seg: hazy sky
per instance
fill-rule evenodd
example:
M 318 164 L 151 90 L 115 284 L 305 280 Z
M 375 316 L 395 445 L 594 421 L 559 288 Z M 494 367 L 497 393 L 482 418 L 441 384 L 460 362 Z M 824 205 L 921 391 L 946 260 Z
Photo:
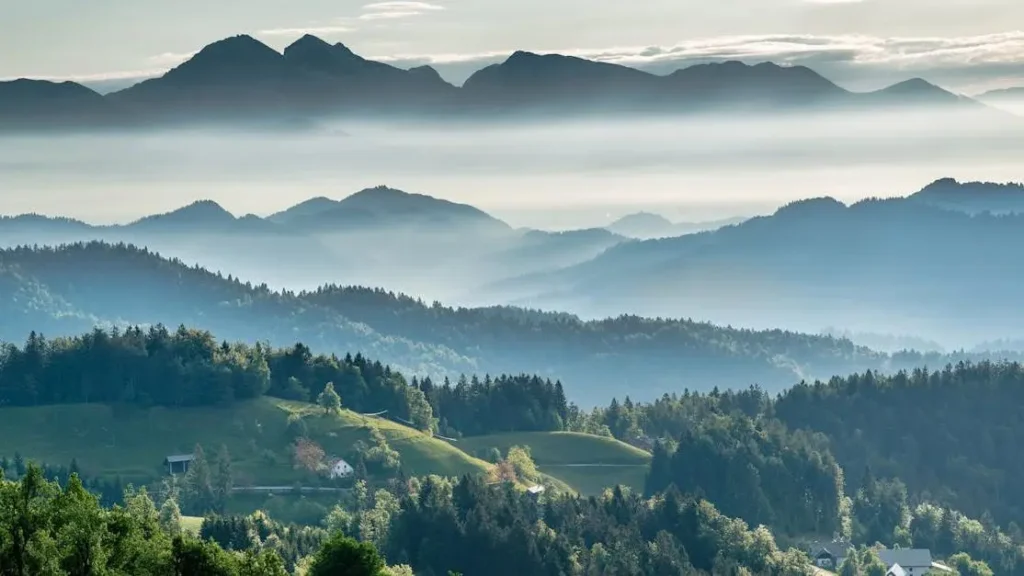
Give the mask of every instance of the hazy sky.
M 868 88 L 917 75 L 965 92 L 1024 83 L 1024 3 L 1019 0 L 583 0 L 454 0 L 362 2 L 347 0 L 175 0 L 0 0 L 0 79 L 20 76 L 85 79 L 138 76 L 166 70 L 209 42 L 238 33 L 251 33 L 279 49 L 306 31 L 344 43 L 363 55 L 393 60 L 401 64 L 435 63 L 445 76 L 457 83 L 481 64 L 498 60 L 514 49 L 566 52 L 662 70 L 710 59 L 774 60 L 806 63 L 848 86 Z

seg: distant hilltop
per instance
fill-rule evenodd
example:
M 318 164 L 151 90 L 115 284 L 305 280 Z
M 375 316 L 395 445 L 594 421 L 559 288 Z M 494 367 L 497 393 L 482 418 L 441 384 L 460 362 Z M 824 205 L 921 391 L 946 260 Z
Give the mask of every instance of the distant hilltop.
M 478 70 L 460 88 L 447 82 L 430 66 L 405 69 L 363 58 L 341 43 L 332 44 L 308 34 L 279 52 L 252 37 L 239 35 L 212 43 L 166 74 L 103 96 L 77 83 L 22 80 L 0 83 L 0 129 L 19 130 L 113 127 L 144 127 L 166 123 L 241 122 L 290 127 L 307 120 L 331 116 L 367 116 L 493 117 L 511 114 L 678 114 L 715 111 L 801 111 L 822 108 L 887 108 L 903 106 L 984 106 L 920 79 L 912 79 L 873 93 L 848 92 L 809 68 L 767 62 L 751 65 L 733 61 L 692 66 L 663 76 L 620 65 L 561 55 L 516 51 L 503 62 Z

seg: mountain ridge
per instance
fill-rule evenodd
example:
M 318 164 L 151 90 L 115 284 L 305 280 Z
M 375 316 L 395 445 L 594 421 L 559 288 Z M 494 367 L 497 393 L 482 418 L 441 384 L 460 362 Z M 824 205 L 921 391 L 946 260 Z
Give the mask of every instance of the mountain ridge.
M 809 68 L 764 62 L 752 65 L 737 61 L 692 65 L 663 76 L 622 65 L 559 54 L 540 54 L 518 49 L 502 62 L 479 69 L 460 88 L 448 83 L 432 67 L 422 66 L 407 70 L 361 57 L 341 43 L 333 44 L 306 34 L 279 52 L 250 35 L 237 35 L 208 44 L 189 59 L 164 74 L 104 96 L 75 83 L 37 85 L 33 105 L 16 99 L 14 83 L 0 83 L 0 128 L 20 119 L 31 128 L 27 113 L 41 102 L 66 99 L 65 119 L 47 121 L 58 126 L 118 124 L 106 117 L 112 114 L 122 123 L 144 127 L 172 120 L 177 122 L 300 121 L 358 113 L 391 116 L 550 112 L 569 116 L 598 111 L 608 112 L 670 114 L 729 109 L 769 110 L 826 107 L 872 107 L 922 103 L 957 106 L 976 102 L 915 78 L 872 93 L 849 92 Z M 34 122 L 42 123 L 37 113 Z

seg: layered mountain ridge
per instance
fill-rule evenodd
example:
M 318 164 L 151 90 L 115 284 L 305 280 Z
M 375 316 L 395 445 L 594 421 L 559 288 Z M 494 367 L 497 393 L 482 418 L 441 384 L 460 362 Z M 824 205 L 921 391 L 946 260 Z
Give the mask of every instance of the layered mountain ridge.
M 103 96 L 79 84 L 21 80 L 0 83 L 0 128 L 28 129 L 38 127 L 146 126 L 159 123 L 304 120 L 330 116 L 381 115 L 390 117 L 545 112 L 569 116 L 592 112 L 663 114 L 735 109 L 758 110 L 805 110 L 818 107 L 873 108 L 912 105 L 982 105 L 915 78 L 873 93 L 856 93 L 845 90 L 809 68 L 764 62 L 753 66 L 736 61 L 690 66 L 663 77 L 621 65 L 562 55 L 516 51 L 503 62 L 478 70 L 460 88 L 448 83 L 431 67 L 423 66 L 407 70 L 359 56 L 342 43 L 333 44 L 307 34 L 279 52 L 250 36 L 239 35 L 212 43 L 166 74 Z

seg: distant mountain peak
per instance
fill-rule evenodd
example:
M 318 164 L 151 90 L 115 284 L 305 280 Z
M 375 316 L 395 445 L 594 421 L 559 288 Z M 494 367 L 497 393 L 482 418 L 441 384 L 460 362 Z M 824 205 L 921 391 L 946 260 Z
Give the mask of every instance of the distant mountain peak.
M 285 52 L 296 47 L 309 46 L 314 46 L 332 48 L 332 47 L 329 43 L 318 37 L 311 34 L 306 34 L 301 37 L 285 48 Z
M 134 222 L 132 226 L 163 224 L 184 225 L 213 225 L 233 222 L 237 219 L 229 212 L 216 202 L 212 200 L 198 200 L 181 208 L 165 213 L 146 217 Z
M 280 54 L 265 44 L 249 35 L 237 35 L 207 45 L 194 56 L 191 61 L 198 62 L 211 58 L 228 58 L 239 61 L 247 61 L 265 58 L 279 58 Z

